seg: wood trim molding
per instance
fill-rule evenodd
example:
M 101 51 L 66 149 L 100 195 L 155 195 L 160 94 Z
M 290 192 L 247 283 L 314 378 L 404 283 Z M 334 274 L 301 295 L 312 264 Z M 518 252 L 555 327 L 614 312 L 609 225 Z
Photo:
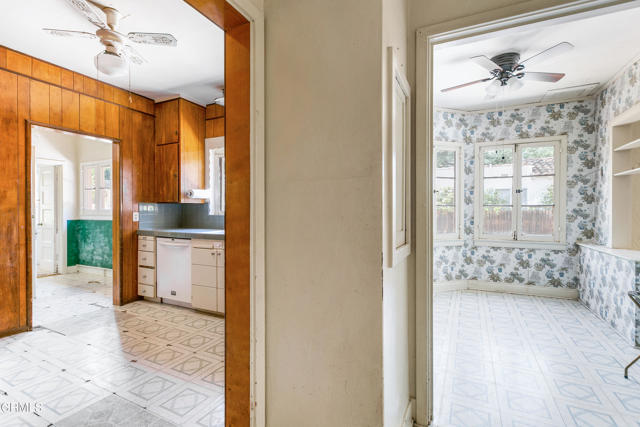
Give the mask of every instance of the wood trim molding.
M 127 108 L 147 114 L 153 115 L 154 107 L 154 101 L 141 95 L 123 89 L 39 59 L 4 46 L 0 45 L 0 69 L 22 76 L 28 77 L 33 81 L 47 84 L 51 86 L 63 89 L 112 104 Z M 131 95 L 131 101 L 128 100 Z

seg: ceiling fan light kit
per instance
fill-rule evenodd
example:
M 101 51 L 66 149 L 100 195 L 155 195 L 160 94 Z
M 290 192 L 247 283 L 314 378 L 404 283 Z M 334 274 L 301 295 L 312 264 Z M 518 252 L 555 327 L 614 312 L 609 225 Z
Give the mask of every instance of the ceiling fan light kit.
M 147 61 L 128 43 L 132 42 L 140 44 L 173 47 L 177 46 L 177 40 L 173 35 L 165 33 L 131 32 L 125 35 L 119 32 L 118 28 L 122 15 L 119 11 L 111 7 L 105 6 L 93 0 L 66 0 L 68 4 L 99 29 L 95 33 L 47 28 L 42 29 L 51 35 L 65 37 L 77 37 L 98 39 L 105 49 L 94 58 L 94 64 L 101 73 L 111 76 L 123 75 L 127 70 L 130 63 L 140 65 Z
M 444 93 L 481 83 L 491 82 L 485 87 L 487 98 L 495 98 L 500 92 L 501 88 L 506 89 L 510 92 L 520 90 L 524 85 L 524 81 L 534 81 L 554 83 L 565 77 L 565 73 L 533 72 L 524 69 L 531 64 L 539 63 L 549 58 L 571 50 L 573 45 L 567 42 L 562 42 L 520 62 L 520 54 L 516 52 L 507 52 L 496 55 L 490 58 L 482 54 L 469 59 L 490 73 L 490 77 L 462 84 L 440 90 Z

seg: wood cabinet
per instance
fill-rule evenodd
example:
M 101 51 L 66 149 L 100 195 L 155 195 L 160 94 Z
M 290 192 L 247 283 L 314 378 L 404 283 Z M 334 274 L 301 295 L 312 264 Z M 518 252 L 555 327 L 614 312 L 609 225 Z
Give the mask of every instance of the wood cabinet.
M 166 202 L 201 203 L 202 200 L 186 198 L 186 192 L 192 189 L 205 188 L 204 172 L 205 108 L 183 99 L 177 99 L 156 104 L 155 128 L 156 132 L 155 165 L 155 202 Z
M 179 106 L 180 102 L 179 98 L 174 100 L 158 103 L 155 105 L 155 115 L 156 119 L 155 124 L 155 137 L 156 145 L 159 145 L 171 143 L 178 143 L 180 134 L 179 123 Z

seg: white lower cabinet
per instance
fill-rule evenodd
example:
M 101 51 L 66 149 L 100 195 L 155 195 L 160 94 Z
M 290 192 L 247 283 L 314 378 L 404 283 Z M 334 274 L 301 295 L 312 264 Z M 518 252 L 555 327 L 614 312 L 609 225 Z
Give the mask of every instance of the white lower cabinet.
M 192 307 L 203 310 L 221 313 L 225 313 L 225 304 L 224 285 L 225 281 L 224 264 L 224 241 L 212 240 L 196 240 L 192 240 L 191 265 L 192 301 Z
M 156 276 L 155 272 L 156 260 L 156 242 L 154 236 L 138 236 L 138 296 L 156 298 Z

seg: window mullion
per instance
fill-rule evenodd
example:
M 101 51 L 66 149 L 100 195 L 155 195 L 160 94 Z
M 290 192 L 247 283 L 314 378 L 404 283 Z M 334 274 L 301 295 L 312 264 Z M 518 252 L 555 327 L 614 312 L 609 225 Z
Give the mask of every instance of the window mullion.
M 516 241 L 522 239 L 521 220 L 522 211 L 521 206 L 521 202 L 522 170 L 521 166 L 522 162 L 522 150 L 518 149 L 518 144 L 514 144 L 513 147 L 514 152 L 513 179 L 513 188 L 512 186 L 513 195 L 512 206 L 513 204 L 512 227 L 512 232 Z

